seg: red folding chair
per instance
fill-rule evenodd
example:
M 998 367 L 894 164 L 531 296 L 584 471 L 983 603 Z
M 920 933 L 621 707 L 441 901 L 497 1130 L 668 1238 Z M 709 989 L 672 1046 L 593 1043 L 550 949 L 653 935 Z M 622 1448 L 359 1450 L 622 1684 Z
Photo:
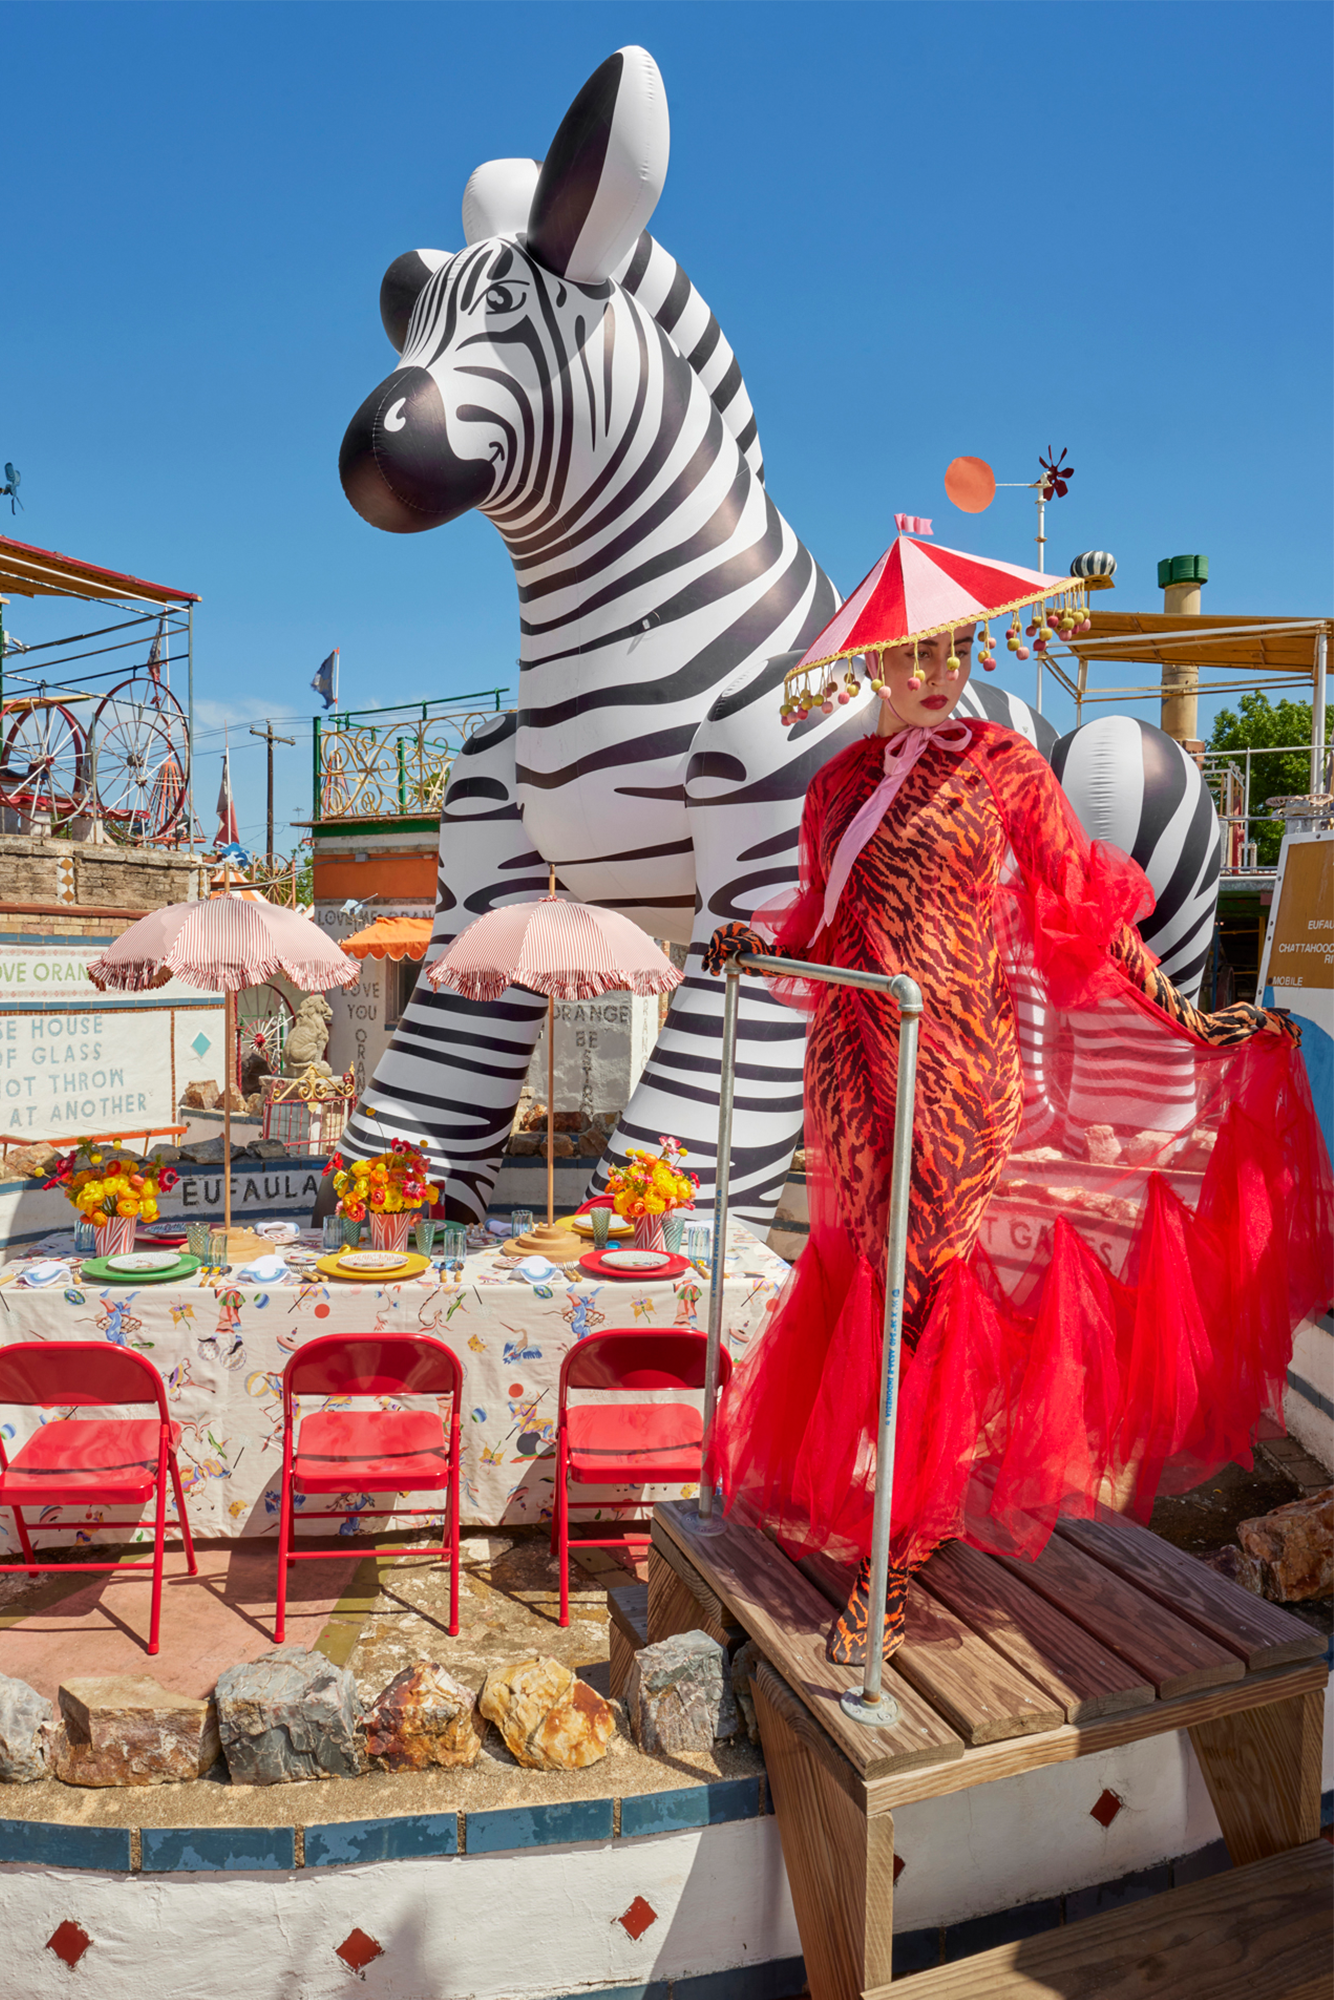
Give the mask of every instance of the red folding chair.
M 0 1347 L 0 1404 L 67 1408 L 154 1404 L 157 1420 L 56 1418 L 46 1423 L 9 1460 L 0 1437 L 0 1504 L 12 1509 L 25 1562 L 0 1565 L 0 1571 L 38 1573 L 23 1510 L 52 1506 L 142 1506 L 156 1497 L 153 1561 L 61 1563 L 62 1571 L 119 1571 L 153 1568 L 149 1654 L 158 1653 L 168 1476 L 174 1493 L 190 1575 L 198 1572 L 176 1457 L 182 1427 L 169 1421 L 164 1383 L 155 1366 L 135 1350 L 101 1342 L 18 1343 Z M 77 1530 L 80 1522 L 42 1524 L 64 1530 Z
M 284 1639 L 288 1564 L 296 1561 L 347 1558 L 349 1542 L 334 1551 L 293 1548 L 296 1494 L 407 1493 L 446 1489 L 446 1528 L 439 1548 L 388 1549 L 392 1555 L 438 1554 L 450 1563 L 450 1637 L 458 1633 L 460 1398 L 464 1370 L 448 1345 L 426 1335 L 371 1335 L 322 1335 L 294 1352 L 285 1367 L 283 1391 L 283 1448 L 276 1639 Z M 439 1411 L 316 1411 L 298 1419 L 295 1406 L 301 1397 L 425 1395 L 451 1399 L 449 1440 Z M 432 1508 L 347 1507 L 301 1511 L 302 1520 L 431 1513 Z
M 560 1564 L 560 1625 L 569 1625 L 570 1510 L 606 1509 L 607 1501 L 570 1500 L 570 1486 L 690 1484 L 700 1480 L 703 1439 L 701 1406 L 683 1402 L 569 1402 L 569 1391 L 703 1390 L 708 1346 L 706 1334 L 689 1329 L 658 1332 L 605 1331 L 587 1336 L 566 1353 L 560 1374 L 556 1485 L 551 1544 Z M 577 1537 L 574 1547 L 645 1550 L 650 1540 L 647 1519 L 626 1523 L 628 1531 L 614 1537 Z M 724 1348 L 719 1355 L 719 1390 L 729 1381 L 732 1361 Z

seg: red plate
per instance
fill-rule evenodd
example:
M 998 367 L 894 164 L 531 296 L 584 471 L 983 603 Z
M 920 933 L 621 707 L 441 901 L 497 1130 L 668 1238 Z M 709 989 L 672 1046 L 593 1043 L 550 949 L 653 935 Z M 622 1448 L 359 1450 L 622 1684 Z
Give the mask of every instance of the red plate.
M 602 1279 L 646 1283 L 671 1280 L 694 1267 L 684 1256 L 668 1253 L 666 1262 L 652 1270 L 633 1270 L 603 1263 L 603 1252 L 593 1251 L 578 1258 L 579 1267 L 591 1275 Z M 629 1245 L 616 1245 L 620 1249 L 633 1248 Z
M 138 1228 L 136 1232 L 135 1242 L 137 1248 L 168 1248 L 185 1246 L 187 1238 L 185 1231 L 177 1232 L 173 1230 L 161 1231 L 154 1229 Z

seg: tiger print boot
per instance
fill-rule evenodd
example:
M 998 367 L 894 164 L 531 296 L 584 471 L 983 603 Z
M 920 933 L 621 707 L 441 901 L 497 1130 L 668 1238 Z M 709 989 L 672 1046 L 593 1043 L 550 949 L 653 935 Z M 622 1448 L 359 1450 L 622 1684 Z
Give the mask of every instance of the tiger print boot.
M 870 1558 L 865 1558 L 859 1568 L 852 1594 L 844 1610 L 829 1632 L 826 1644 L 826 1658 L 832 1663 L 846 1665 L 865 1665 L 867 1657 L 870 1622 Z M 888 1659 L 903 1641 L 907 1589 L 911 1572 L 890 1565 L 883 1618 L 883 1657 Z

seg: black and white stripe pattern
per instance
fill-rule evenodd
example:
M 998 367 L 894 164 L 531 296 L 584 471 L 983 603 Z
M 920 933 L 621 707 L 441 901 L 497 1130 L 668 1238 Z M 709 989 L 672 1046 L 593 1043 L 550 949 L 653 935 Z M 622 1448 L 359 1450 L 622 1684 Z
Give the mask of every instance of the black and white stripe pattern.
M 362 405 L 345 438 L 340 468 L 350 500 L 368 520 L 393 532 L 418 532 L 477 506 L 501 532 L 513 561 L 520 600 L 521 668 L 518 712 L 475 737 L 457 761 L 442 811 L 439 906 L 429 958 L 491 906 L 540 893 L 552 862 L 567 894 L 626 913 L 652 935 L 691 946 L 684 982 L 608 1154 L 670 1131 L 688 1147 L 708 1202 L 716 1137 L 722 984 L 701 974 L 698 954 L 716 926 L 772 901 L 794 882 L 802 800 L 815 769 L 866 727 L 870 697 L 788 734 L 778 717 L 782 675 L 833 615 L 837 593 L 765 493 L 756 424 L 734 355 L 683 269 L 645 232 L 624 236 L 644 204 L 642 163 L 666 163 L 651 61 L 624 50 L 582 92 L 544 162 L 493 162 L 470 181 L 465 231 L 508 216 L 511 226 L 455 253 L 400 258 L 385 325 L 402 329 L 401 364 Z M 344 1141 L 349 1153 L 371 1152 L 397 1134 L 417 1139 L 446 1178 L 452 1214 L 483 1212 L 544 1008 L 515 988 L 496 1004 L 473 1004 L 421 981 Z M 804 1021 L 753 981 L 743 984 L 732 1193 L 739 1212 L 761 1221 L 773 1210 L 801 1124 Z M 1017 727 L 1047 753 L 1053 732 L 1018 700 L 991 685 L 966 692 L 964 708 Z M 533 188 L 527 230 L 514 224 L 514 204 Z M 637 92 L 646 123 L 638 152 L 630 114 Z M 405 314 L 403 285 L 419 273 L 421 290 Z

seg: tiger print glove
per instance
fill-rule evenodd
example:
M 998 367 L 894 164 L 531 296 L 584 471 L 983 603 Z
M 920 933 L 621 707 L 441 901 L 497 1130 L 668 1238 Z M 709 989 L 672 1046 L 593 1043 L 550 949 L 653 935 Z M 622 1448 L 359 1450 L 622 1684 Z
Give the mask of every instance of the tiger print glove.
M 1258 1033 L 1275 1031 L 1295 1045 L 1301 1043 L 1301 1026 L 1286 1009 L 1267 1010 L 1245 1002 L 1238 1003 L 1203 1017 L 1202 1037 L 1213 1047 L 1226 1047 L 1241 1043 Z
M 739 922 L 733 922 L 717 928 L 705 949 L 702 962 L 704 971 L 713 976 L 721 976 L 726 963 L 746 953 L 786 958 L 792 954 L 776 950 L 754 930 Z

